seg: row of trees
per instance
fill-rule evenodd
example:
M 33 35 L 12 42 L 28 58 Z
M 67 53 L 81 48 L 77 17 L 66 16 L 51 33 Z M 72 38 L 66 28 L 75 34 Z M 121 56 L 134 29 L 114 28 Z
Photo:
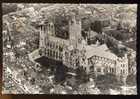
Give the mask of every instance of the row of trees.
M 116 30 L 111 30 L 104 32 L 107 34 L 111 36 L 120 41 L 125 41 L 130 39 L 130 38 L 135 36 L 136 30 L 135 32 L 133 28 L 132 27 L 132 32 L 129 32 L 129 30 L 121 28 L 120 30 L 120 28 Z M 119 24 L 118 23 L 118 25 L 119 25 Z
M 3 15 L 5 14 L 9 14 L 8 13 L 17 11 L 17 4 L 8 3 L 4 3 L 3 5 L 2 3 L 2 11 Z
M 118 88 L 124 84 L 122 81 L 118 80 L 116 75 L 108 73 L 104 75 L 100 75 L 96 77 L 95 78 L 96 85 L 99 89 L 104 90 L 108 90 L 111 89 L 109 88 L 114 89 Z M 89 81 L 89 77 L 92 77 L 88 75 L 82 67 L 81 67 L 79 68 L 78 68 L 76 72 L 77 76 L 75 78 L 76 80 L 75 85 L 77 85 L 77 86 L 83 83 L 87 83 Z M 127 76 L 126 81 L 127 84 L 132 86 L 136 85 L 136 76 L 137 75 L 131 74 Z M 94 76 L 92 76 L 93 78 L 94 80 Z

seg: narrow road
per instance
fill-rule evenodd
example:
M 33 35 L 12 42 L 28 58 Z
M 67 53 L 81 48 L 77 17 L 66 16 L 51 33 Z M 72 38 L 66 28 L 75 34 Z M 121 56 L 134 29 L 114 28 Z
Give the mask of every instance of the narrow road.
M 20 89 L 23 93 L 28 93 L 29 95 L 30 91 L 28 91 L 24 88 L 22 84 L 19 84 L 17 80 L 14 78 L 12 73 L 8 72 L 5 73 L 8 73 L 9 76 L 14 83 L 14 85 Z M 7 69 L 11 71 L 11 70 L 8 66 Z M 11 75 L 13 76 L 10 76 Z

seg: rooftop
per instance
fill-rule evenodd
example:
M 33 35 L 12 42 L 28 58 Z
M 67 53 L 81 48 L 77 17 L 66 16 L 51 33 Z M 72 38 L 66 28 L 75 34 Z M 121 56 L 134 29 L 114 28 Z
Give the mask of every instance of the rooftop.
M 58 37 L 50 36 L 49 35 L 49 39 L 52 41 L 57 42 L 61 44 L 62 44 L 66 43 L 64 44 L 69 45 L 69 40 L 66 40 Z
M 97 56 L 103 57 L 106 58 L 113 60 L 116 60 L 117 58 L 117 56 L 108 50 L 108 47 L 104 44 L 100 46 L 94 46 L 96 45 L 92 46 L 87 45 L 86 48 L 86 57 L 89 58 L 96 55 Z

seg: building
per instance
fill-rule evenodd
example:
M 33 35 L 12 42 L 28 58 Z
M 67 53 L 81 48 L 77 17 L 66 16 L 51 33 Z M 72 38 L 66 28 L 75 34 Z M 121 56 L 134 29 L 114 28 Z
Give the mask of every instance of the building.
M 66 66 L 69 68 L 77 69 L 78 67 L 82 67 L 87 73 L 94 72 L 97 76 L 99 75 L 103 75 L 107 73 L 111 73 L 117 75 L 119 79 L 120 78 L 124 78 L 124 82 L 129 73 L 128 70 L 128 60 L 127 55 L 121 58 L 116 56 L 115 54 L 111 52 L 105 44 L 101 45 L 100 45 L 97 43 L 93 45 L 88 45 L 86 40 L 84 40 L 81 34 L 81 18 L 74 14 L 73 12 L 70 16 L 69 21 L 69 39 L 63 39 L 55 36 L 55 29 L 54 24 L 52 20 L 42 21 L 43 22 L 39 24 L 40 28 L 40 39 L 39 50 L 40 56 L 46 56 L 51 59 L 55 60 L 60 61 Z M 97 34 L 92 35 L 93 36 Z

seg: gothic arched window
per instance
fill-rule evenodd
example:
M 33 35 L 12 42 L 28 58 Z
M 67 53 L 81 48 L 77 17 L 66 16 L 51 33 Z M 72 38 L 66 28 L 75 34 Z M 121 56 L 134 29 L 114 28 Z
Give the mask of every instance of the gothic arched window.
M 55 51 L 53 51 L 53 55 L 51 56 L 55 57 Z
M 50 50 L 50 55 L 52 58 L 52 50 Z
M 58 57 L 58 52 L 56 52 L 56 60 Z

